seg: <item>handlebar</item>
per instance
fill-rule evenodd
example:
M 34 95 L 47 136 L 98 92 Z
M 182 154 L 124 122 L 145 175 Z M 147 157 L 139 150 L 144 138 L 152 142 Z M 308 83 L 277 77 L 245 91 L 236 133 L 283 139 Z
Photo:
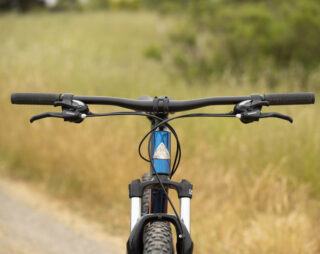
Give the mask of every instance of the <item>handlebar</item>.
M 86 104 L 109 105 L 117 106 L 129 109 L 150 112 L 177 112 L 195 109 L 207 106 L 218 105 L 230 105 L 239 103 L 243 101 L 256 99 L 258 97 L 263 101 L 267 101 L 271 105 L 286 105 L 313 104 L 315 101 L 314 93 L 287 93 L 285 94 L 272 94 L 244 96 L 226 97 L 215 97 L 187 100 L 174 100 L 167 97 L 156 98 L 148 100 L 139 100 L 112 97 L 94 96 L 72 96 L 72 99 L 80 101 Z M 13 93 L 11 96 L 11 102 L 14 104 L 43 105 L 55 105 L 58 101 L 63 101 L 66 94 L 42 93 Z

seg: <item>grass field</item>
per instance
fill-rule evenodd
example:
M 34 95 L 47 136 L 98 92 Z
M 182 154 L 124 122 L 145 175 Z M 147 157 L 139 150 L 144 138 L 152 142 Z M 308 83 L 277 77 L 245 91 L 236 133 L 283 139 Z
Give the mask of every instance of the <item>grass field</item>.
M 0 147 L 1 173 L 26 180 L 51 194 L 64 200 L 74 209 L 105 224 L 106 231 L 125 237 L 129 231 L 129 204 L 127 185 L 132 179 L 139 178 L 143 172 L 148 171 L 149 166 L 137 157 L 137 145 L 149 127 L 148 121 L 133 117 L 88 119 L 81 125 L 71 124 L 55 119 L 49 119 L 29 125 L 28 119 L 31 115 L 57 109 L 46 107 L 10 105 L 9 98 L 10 92 L 52 92 L 137 98 L 141 95 L 167 95 L 176 99 L 188 99 L 207 96 L 230 95 L 246 95 L 254 93 L 287 92 L 296 92 L 294 72 L 283 75 L 283 85 L 275 90 L 266 88 L 263 77 L 254 84 L 244 77 L 240 80 L 226 74 L 219 83 L 213 82 L 203 86 L 189 86 L 180 80 L 169 76 L 165 67 L 143 56 L 147 46 L 164 41 L 174 20 L 143 12 L 100 12 L 94 13 L 74 13 L 17 15 L 13 14 L 0 16 L 0 103 L 2 110 L 2 123 L 0 127 Z M 194 195 L 192 205 L 192 236 L 195 243 L 195 253 L 248 254 L 320 254 L 320 203 L 319 199 L 320 159 L 319 104 L 311 106 L 296 106 L 268 109 L 290 114 L 295 118 L 293 125 L 283 121 L 266 119 L 250 125 L 244 125 L 234 119 L 196 119 L 177 120 L 174 124 L 182 143 L 182 162 L 175 179 L 187 178 L 194 183 Z M 229 107 L 207 108 L 201 112 L 219 112 L 230 111 Z M 96 106 L 91 111 L 102 112 L 115 109 Z M 320 74 L 314 75 L 313 82 L 320 83 Z

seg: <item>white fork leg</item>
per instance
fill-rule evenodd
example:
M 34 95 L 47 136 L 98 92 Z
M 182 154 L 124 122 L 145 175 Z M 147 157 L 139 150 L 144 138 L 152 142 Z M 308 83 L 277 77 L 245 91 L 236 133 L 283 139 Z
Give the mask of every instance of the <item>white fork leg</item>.
M 141 216 L 141 198 L 139 197 L 132 197 L 131 200 L 131 208 L 130 225 L 130 230 L 132 231 L 136 223 L 139 219 Z
M 180 213 L 181 219 L 185 225 L 189 233 L 190 233 L 190 201 L 191 199 L 187 197 L 182 197 L 184 198 L 180 198 Z

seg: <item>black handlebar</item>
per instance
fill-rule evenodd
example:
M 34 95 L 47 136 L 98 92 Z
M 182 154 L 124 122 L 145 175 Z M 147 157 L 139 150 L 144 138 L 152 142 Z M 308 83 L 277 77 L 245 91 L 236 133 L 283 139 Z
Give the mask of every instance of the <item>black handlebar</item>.
M 79 100 L 86 104 L 109 105 L 117 106 L 135 110 L 150 112 L 176 112 L 194 109 L 206 106 L 219 105 L 232 105 L 247 100 L 251 100 L 258 97 L 256 94 L 251 96 L 221 97 L 214 97 L 179 101 L 170 99 L 166 97 L 162 98 L 157 98 L 157 110 L 155 110 L 155 100 L 138 100 L 121 98 L 97 96 L 73 96 L 72 100 Z M 11 102 L 14 104 L 53 105 L 58 101 L 62 101 L 65 96 L 61 94 L 45 93 L 13 93 L 11 96 Z M 270 105 L 282 105 L 305 104 L 313 104 L 315 100 L 315 97 L 313 93 L 290 93 L 286 94 L 266 94 L 260 97 L 261 100 L 268 101 Z
M 102 97 L 96 96 L 92 97 L 82 96 L 74 96 L 74 99 L 82 101 L 87 104 L 92 104 L 111 105 L 118 106 L 135 110 L 150 112 L 160 111 L 161 112 L 176 112 L 185 111 L 212 105 L 226 105 L 235 104 L 239 102 L 250 98 L 250 96 L 234 97 L 217 97 L 205 98 L 189 100 L 180 100 L 182 101 L 161 98 L 157 98 L 158 102 L 155 102 L 155 100 L 138 100 L 128 99 L 109 97 Z M 158 110 L 154 110 L 155 103 L 157 104 Z M 164 108 L 167 107 L 167 110 Z

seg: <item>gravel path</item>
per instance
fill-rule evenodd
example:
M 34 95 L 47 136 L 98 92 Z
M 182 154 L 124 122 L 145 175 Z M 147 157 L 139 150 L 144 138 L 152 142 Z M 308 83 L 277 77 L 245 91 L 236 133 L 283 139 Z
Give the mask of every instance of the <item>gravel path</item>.
M 125 253 L 119 250 L 121 240 L 113 239 L 94 227 L 80 219 L 65 212 L 59 206 L 55 206 L 50 202 L 44 198 L 33 194 L 30 190 L 7 180 L 0 180 L 0 253 L 3 254 L 112 254 Z M 108 247 L 112 244 L 112 240 L 115 240 L 117 247 Z M 61 217 L 57 219 L 57 215 Z

